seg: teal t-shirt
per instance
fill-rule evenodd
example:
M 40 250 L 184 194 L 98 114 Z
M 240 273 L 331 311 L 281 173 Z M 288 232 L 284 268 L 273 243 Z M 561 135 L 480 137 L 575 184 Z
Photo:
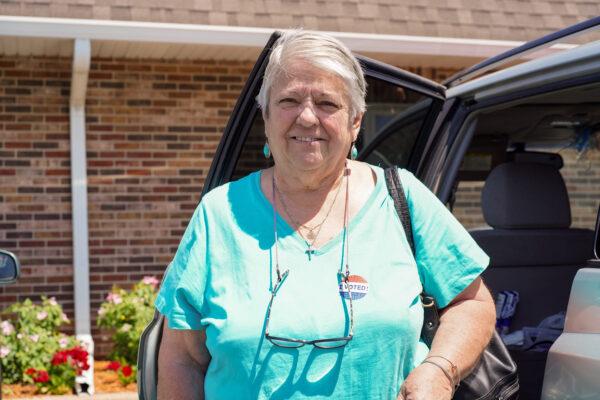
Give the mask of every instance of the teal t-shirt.
M 388 194 L 382 168 L 372 167 L 378 176 L 376 186 L 363 208 L 349 222 L 349 264 L 353 291 L 354 337 L 344 348 L 323 350 L 309 345 L 295 349 L 286 349 L 275 346 L 264 338 L 266 310 L 275 283 L 273 215 L 272 206 L 260 189 L 260 171 L 217 188 L 206 194 L 193 215 L 167 273 L 155 304 L 168 319 L 170 329 L 206 329 L 206 345 L 212 357 L 205 379 L 206 399 L 292 399 L 313 398 L 351 399 L 395 399 L 405 377 L 427 354 L 428 348 L 419 338 L 423 316 L 419 295 L 423 287 L 444 307 L 483 271 L 490 260 L 441 202 L 410 173 L 404 170 L 399 171 L 410 209 L 418 261 L 416 265 L 391 198 Z M 272 307 L 269 330 L 271 335 L 308 340 L 346 336 L 349 326 L 348 300 L 339 292 L 337 273 L 342 263 L 342 232 L 308 258 L 304 241 L 279 215 L 277 221 L 280 268 L 291 271 L 278 292 Z

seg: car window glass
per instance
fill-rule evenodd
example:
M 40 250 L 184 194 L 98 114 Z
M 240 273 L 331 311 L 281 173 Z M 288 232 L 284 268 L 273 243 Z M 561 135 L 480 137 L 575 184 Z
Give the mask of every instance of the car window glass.
M 365 160 L 371 164 L 384 166 L 393 165 L 406 166 L 426 117 L 430 109 L 432 102 L 429 98 L 415 91 L 408 89 L 371 77 L 367 77 L 367 110 L 363 118 L 357 147 L 360 152 L 370 147 L 374 147 Z M 251 127 L 243 146 L 233 174 L 233 179 L 238 179 L 253 171 L 268 167 L 273 164 L 271 159 L 265 159 L 262 150 L 265 142 L 264 123 L 261 113 L 257 110 Z
M 558 151 L 564 161 L 564 165 L 560 170 L 566 186 L 569 197 L 571 209 L 572 228 L 580 228 L 593 229 L 600 197 L 600 151 L 591 152 L 584 158 L 578 158 L 577 150 L 568 148 Z M 481 205 L 481 195 L 484 185 L 484 180 L 461 180 L 458 184 L 452 209 L 453 213 L 462 224 L 468 229 L 488 227 L 485 221 Z M 557 148 L 537 148 L 536 151 L 557 152 Z
M 238 160 L 232 176 L 232 180 L 238 179 L 254 171 L 270 167 L 273 163 L 272 158 L 266 159 L 263 154 L 263 147 L 265 143 L 264 122 L 261 112 L 257 109 L 254 119 L 247 137 L 243 145 L 240 156 Z
M 417 103 L 390 119 L 388 123 L 381 129 L 375 132 L 376 139 L 372 140 L 372 145 L 361 146 L 367 153 L 363 159 L 370 164 L 386 167 L 394 165 L 404 167 L 406 167 L 409 159 L 413 151 L 419 134 L 422 128 L 432 102 L 430 99 L 424 99 Z
M 363 119 L 361 134 L 357 145 L 359 153 L 363 152 L 363 160 L 374 165 L 378 165 L 383 167 L 395 165 L 405 168 L 414 149 L 419 134 L 432 105 L 432 100 L 426 96 L 415 91 L 380 80 L 368 77 L 367 100 L 367 111 Z
M 510 107 L 501 107 L 489 112 L 483 112 L 478 118 L 477 130 L 464 158 L 457 177 L 457 188 L 451 201 L 453 213 L 467 229 L 487 227 L 481 207 L 481 195 L 487 175 L 491 169 L 502 163 L 511 161 L 506 151 L 522 147 L 525 151 L 546 153 L 551 156 L 547 163 L 559 156 L 562 166 L 559 171 L 565 183 L 570 201 L 572 228 L 593 229 L 600 198 L 600 134 L 598 130 L 600 119 L 597 103 L 600 98 L 600 85 L 594 83 L 548 93 L 520 101 Z

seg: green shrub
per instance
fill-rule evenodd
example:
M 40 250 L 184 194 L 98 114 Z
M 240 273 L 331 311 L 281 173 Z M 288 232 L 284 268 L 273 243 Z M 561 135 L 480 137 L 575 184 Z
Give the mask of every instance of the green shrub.
M 59 332 L 60 327 L 69 322 L 61 307 L 54 298 L 42 297 L 42 304 L 35 304 L 29 299 L 13 304 L 7 308 L 6 314 L 13 318 L 0 321 L 0 360 L 2 364 L 3 381 L 7 383 L 22 383 L 31 381 L 31 377 L 25 373 L 26 369 L 47 370 L 55 353 L 63 349 L 70 348 L 77 344 L 75 338 L 67 336 Z
M 156 288 L 159 282 L 155 277 L 146 277 L 129 291 L 116 287 L 110 292 L 98 311 L 98 326 L 113 329 L 112 339 L 114 347 L 109 357 L 120 362 L 121 364 L 136 365 L 139 341 L 142 331 L 153 318 L 154 310 L 154 303 L 157 292 Z

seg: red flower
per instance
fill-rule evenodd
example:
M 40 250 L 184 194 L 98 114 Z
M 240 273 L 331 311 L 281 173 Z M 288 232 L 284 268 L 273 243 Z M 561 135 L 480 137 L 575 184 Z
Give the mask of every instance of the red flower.
M 49 381 L 49 375 L 47 371 L 43 370 L 38 370 L 37 373 L 36 377 L 34 378 L 34 382 L 39 383 L 45 383 Z
M 32 368 L 28 368 L 25 372 L 26 375 L 34 375 L 37 371 L 36 369 Z
M 80 363 L 79 368 L 81 371 L 78 371 L 78 374 L 81 374 L 81 372 L 89 369 L 89 363 L 88 365 L 87 361 L 83 361 L 85 362 Z
M 64 351 L 58 351 L 53 357 L 51 362 L 54 366 L 66 363 L 68 358 L 67 353 Z
M 77 346 L 70 349 L 68 350 L 68 354 L 73 360 L 81 362 L 86 361 L 88 357 L 88 352 L 84 349 L 81 347 Z
M 130 365 L 126 365 L 121 368 L 121 371 L 124 377 L 129 377 L 131 376 L 133 371 L 131 366 Z
M 117 361 L 112 361 L 107 365 L 106 369 L 116 371 L 118 371 L 121 366 L 121 364 Z

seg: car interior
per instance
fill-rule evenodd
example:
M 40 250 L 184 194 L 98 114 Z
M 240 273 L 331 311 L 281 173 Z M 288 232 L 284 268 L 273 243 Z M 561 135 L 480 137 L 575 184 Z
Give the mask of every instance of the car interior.
M 475 132 L 458 172 L 449 206 L 490 258 L 490 266 L 482 276 L 495 298 L 502 291 L 516 291 L 519 295 L 519 301 L 510 325 L 511 332 L 528 327 L 537 327 L 544 318 L 566 311 L 572 282 L 577 270 L 594 257 L 594 222 L 600 196 L 600 84 L 591 84 L 524 99 L 480 112 L 477 116 Z M 539 337 L 527 346 L 508 346 L 518 366 L 521 384 L 521 399 L 540 399 L 547 351 L 552 341 Z M 573 223 L 572 204 L 578 208 L 576 227 Z

